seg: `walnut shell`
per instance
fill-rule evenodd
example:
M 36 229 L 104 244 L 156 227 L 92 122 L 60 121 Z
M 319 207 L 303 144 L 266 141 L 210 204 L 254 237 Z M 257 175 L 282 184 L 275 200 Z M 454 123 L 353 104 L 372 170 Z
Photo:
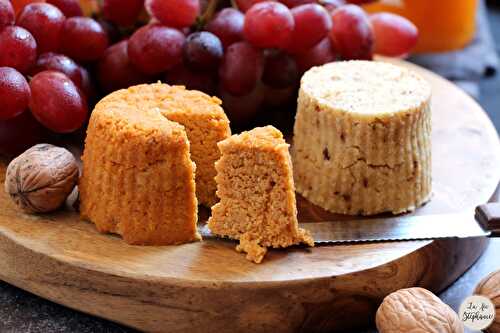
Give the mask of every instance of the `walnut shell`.
M 409 288 L 407 289 L 402 289 L 392 293 L 385 298 L 376 313 L 376 325 L 380 333 L 397 333 L 401 332 L 422 333 L 464 333 L 463 325 L 458 316 L 452 309 L 431 292 L 422 288 Z
M 498 270 L 489 274 L 479 282 L 474 291 L 474 294 L 481 295 L 489 298 L 495 306 L 496 311 L 496 315 L 494 321 L 488 328 L 483 331 L 490 333 L 500 333 L 500 270 Z
M 48 144 L 37 144 L 12 160 L 7 169 L 5 183 L 5 190 L 17 205 L 26 212 L 31 213 L 46 213 L 57 209 L 62 205 L 77 183 L 79 172 L 77 163 L 74 157 L 68 150 Z

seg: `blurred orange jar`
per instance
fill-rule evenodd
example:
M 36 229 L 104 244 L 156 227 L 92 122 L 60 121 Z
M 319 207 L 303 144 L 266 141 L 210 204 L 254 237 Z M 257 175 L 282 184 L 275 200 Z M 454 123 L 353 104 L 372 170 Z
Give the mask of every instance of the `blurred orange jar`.
M 477 5 L 477 0 L 381 0 L 374 3 L 365 5 L 366 10 L 370 12 L 385 11 L 389 11 L 404 16 L 413 22 L 419 28 L 419 39 L 414 52 L 418 53 L 429 52 L 443 52 L 462 48 L 470 42 L 474 36 L 475 32 L 475 20 Z

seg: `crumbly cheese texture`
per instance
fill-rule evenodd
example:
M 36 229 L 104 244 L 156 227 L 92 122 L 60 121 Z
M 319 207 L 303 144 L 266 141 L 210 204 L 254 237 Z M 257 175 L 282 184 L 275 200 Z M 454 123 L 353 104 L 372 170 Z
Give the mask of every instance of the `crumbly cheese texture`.
M 190 157 L 190 144 L 184 127 L 167 119 L 155 110 L 144 108 L 133 99 L 121 98 L 105 98 L 96 105 L 89 122 L 83 157 L 83 171 L 79 182 L 81 218 L 93 221 L 99 231 L 120 234 L 127 243 L 141 245 L 164 245 L 185 243 L 201 239 L 196 227 L 198 206 L 195 189 L 195 166 Z
M 105 97 L 104 101 L 120 100 L 124 99 L 130 103 L 145 108 L 155 110 L 168 119 L 184 126 L 189 140 L 191 157 L 197 166 L 196 177 L 196 192 L 199 203 L 209 207 L 217 202 L 215 177 L 216 173 L 214 163 L 221 157 L 216 144 L 231 135 L 228 119 L 221 106 L 221 101 L 216 97 L 211 97 L 201 92 L 193 90 L 187 90 L 182 86 L 170 86 L 166 84 L 156 83 L 158 84 L 144 84 L 117 91 Z
M 429 84 L 414 72 L 388 63 L 365 61 L 348 61 L 334 63 L 312 68 L 303 76 L 299 92 L 298 107 L 294 129 L 292 153 L 297 191 L 313 203 L 331 212 L 354 215 L 366 215 L 388 212 L 396 214 L 413 210 L 430 199 L 431 193 L 431 111 L 430 106 L 431 90 Z
M 247 253 L 247 259 L 260 264 L 266 253 L 268 247 L 280 248 L 302 243 L 313 246 L 314 242 L 310 234 L 305 230 L 298 227 L 296 204 L 292 165 L 289 152 L 289 147 L 278 130 L 271 126 L 257 128 L 232 136 L 218 144 L 222 156 L 216 164 L 217 176 L 217 194 L 221 201 L 212 207 L 212 214 L 208 222 L 208 226 L 213 233 L 235 239 L 239 239 L 240 243 L 237 247 L 238 251 Z

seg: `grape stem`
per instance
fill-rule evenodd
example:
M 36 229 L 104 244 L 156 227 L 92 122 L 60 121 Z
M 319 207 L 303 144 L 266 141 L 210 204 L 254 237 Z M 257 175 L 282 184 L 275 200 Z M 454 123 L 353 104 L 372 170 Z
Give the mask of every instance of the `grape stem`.
M 214 15 L 220 0 L 210 0 L 204 13 L 197 19 L 196 26 L 197 30 L 201 30 L 204 26 L 207 23 L 211 20 Z

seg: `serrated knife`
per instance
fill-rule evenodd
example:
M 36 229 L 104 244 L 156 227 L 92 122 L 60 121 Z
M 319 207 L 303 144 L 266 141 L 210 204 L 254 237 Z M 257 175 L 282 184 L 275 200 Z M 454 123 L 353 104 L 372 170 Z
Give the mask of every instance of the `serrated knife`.
M 385 218 L 375 218 L 355 220 L 299 223 L 300 227 L 310 231 L 316 244 L 354 243 L 367 242 L 393 241 L 416 240 L 447 238 L 487 237 L 500 236 L 500 203 L 488 203 L 477 207 L 475 217 L 471 213 L 426 215 L 420 216 L 407 215 Z M 204 239 L 219 238 L 211 233 L 206 224 L 198 228 Z

